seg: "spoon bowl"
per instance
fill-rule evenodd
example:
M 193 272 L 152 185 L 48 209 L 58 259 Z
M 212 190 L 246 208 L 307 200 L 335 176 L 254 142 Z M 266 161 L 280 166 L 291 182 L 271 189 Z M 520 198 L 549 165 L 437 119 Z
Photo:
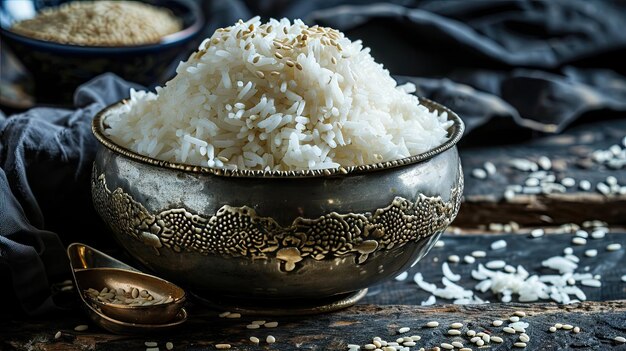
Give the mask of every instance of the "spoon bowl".
M 146 324 L 162 324 L 173 320 L 183 307 L 186 297 L 184 290 L 175 285 L 156 277 L 141 273 L 115 268 L 94 268 L 90 269 L 77 270 L 75 274 L 76 280 L 87 301 L 95 305 L 105 314 L 117 320 L 133 323 Z M 101 291 L 106 287 L 110 290 L 122 289 L 127 292 L 128 301 L 138 301 L 133 299 L 130 292 L 135 288 L 140 291 L 147 291 L 152 296 L 153 300 L 142 299 L 138 300 L 144 305 L 132 305 L 120 303 L 114 303 L 94 297 L 85 292 L 89 288 Z
M 167 281 L 144 273 L 120 261 L 86 245 L 79 243 L 69 244 L 67 251 L 77 290 L 89 317 L 101 327 L 113 333 L 124 334 L 152 333 L 178 326 L 187 320 L 188 314 L 183 306 L 186 299 L 186 292 L 179 287 Z M 107 303 L 90 297 L 85 291 L 91 288 L 100 291 L 105 287 L 110 288 L 120 288 L 130 292 L 130 287 L 134 287 L 140 290 L 147 290 L 156 299 L 171 297 L 171 302 L 156 305 L 142 306 L 129 306 Z

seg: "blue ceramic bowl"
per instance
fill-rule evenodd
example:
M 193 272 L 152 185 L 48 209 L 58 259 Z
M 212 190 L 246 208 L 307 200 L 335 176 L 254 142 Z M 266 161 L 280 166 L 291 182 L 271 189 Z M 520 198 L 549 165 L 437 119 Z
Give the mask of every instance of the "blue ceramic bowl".
M 183 22 L 183 30 L 163 37 L 159 43 L 154 44 L 131 46 L 105 47 L 70 45 L 40 40 L 14 33 L 10 29 L 15 21 L 34 17 L 43 8 L 55 6 L 68 1 L 56 0 L 0 0 L 0 35 L 3 45 L 7 45 L 31 74 L 34 81 L 34 95 L 37 103 L 67 104 L 71 102 L 74 90 L 81 84 L 102 73 L 112 72 L 128 80 L 147 86 L 163 83 L 172 72 L 171 67 L 194 50 L 194 40 L 205 24 L 201 9 L 195 0 L 162 0 L 142 1 L 158 6 L 167 8 Z

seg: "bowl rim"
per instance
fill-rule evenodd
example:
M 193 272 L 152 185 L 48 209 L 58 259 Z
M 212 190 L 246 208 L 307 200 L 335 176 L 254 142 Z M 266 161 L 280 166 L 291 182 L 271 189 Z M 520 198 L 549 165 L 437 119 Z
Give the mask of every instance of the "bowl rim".
M 185 0 L 172 0 L 188 8 L 193 15 L 195 20 L 188 26 L 183 28 L 179 31 L 163 36 L 158 42 L 138 45 L 110 46 L 91 46 L 72 44 L 67 44 L 39 39 L 20 34 L 0 25 L 0 32 L 9 38 L 31 46 L 37 46 L 41 48 L 51 50 L 66 51 L 74 54 L 78 53 L 89 54 L 102 54 L 103 52 L 120 53 L 131 53 L 135 51 L 139 51 L 160 49 L 172 46 L 188 40 L 192 38 L 200 32 L 204 26 L 205 20 L 204 15 L 197 3 L 193 1 Z
M 465 127 L 460 117 L 450 109 L 438 103 L 423 97 L 418 97 L 420 104 L 432 111 L 447 112 L 448 120 L 454 123 L 448 130 L 448 138 L 444 143 L 425 152 L 400 159 L 370 164 L 346 167 L 342 166 L 337 168 L 329 169 L 286 171 L 212 168 L 205 166 L 201 166 L 165 161 L 142 155 L 117 144 L 104 133 L 105 127 L 105 119 L 110 111 L 128 103 L 127 98 L 106 107 L 97 113 L 92 122 L 92 133 L 101 144 L 113 152 L 135 161 L 163 168 L 193 173 L 208 174 L 220 176 L 243 178 L 308 178 L 359 174 L 390 169 L 422 162 L 442 153 L 455 146 L 462 137 Z

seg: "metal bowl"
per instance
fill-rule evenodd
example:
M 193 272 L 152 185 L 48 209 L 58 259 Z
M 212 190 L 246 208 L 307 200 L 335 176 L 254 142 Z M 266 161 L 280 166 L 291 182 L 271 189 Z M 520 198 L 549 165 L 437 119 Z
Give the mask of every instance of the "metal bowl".
M 165 162 L 142 156 L 114 143 L 105 133 L 107 117 L 115 113 L 126 102 L 122 101 L 103 109 L 93 120 L 93 132 L 100 143 L 93 169 L 92 192 L 95 207 L 122 246 L 134 257 L 161 276 L 190 288 L 193 292 L 249 301 L 279 299 L 285 303 L 291 299 L 319 299 L 359 290 L 399 274 L 425 255 L 458 213 L 463 189 L 463 177 L 456 145 L 465 128 L 459 117 L 446 107 L 422 98 L 421 103 L 430 109 L 447 112 L 454 124 L 449 131 L 449 140 L 440 146 L 422 154 L 399 160 L 362 166 L 330 170 L 280 171 L 223 170 Z

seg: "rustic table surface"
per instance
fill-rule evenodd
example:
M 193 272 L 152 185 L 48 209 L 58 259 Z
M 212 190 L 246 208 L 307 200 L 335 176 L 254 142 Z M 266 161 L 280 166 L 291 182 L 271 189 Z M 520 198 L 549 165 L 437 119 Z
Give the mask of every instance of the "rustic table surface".
M 348 350 L 348 344 L 360 345 L 362 350 L 377 337 L 388 342 L 409 342 L 411 350 L 435 350 L 457 341 L 474 350 L 479 348 L 467 334 L 468 330 L 487 333 L 492 339 L 479 349 L 499 350 L 522 349 L 514 346 L 521 334 L 509 334 L 503 331 L 508 322 L 499 327 L 492 326 L 492 320 L 508 320 L 517 310 L 525 313 L 521 320 L 529 324 L 527 350 L 626 350 L 626 345 L 614 340 L 619 336 L 626 337 L 626 241 L 626 195 L 616 192 L 607 196 L 596 190 L 596 185 L 612 175 L 622 186 L 626 184 L 626 168 L 610 168 L 588 158 L 590 152 L 620 144 L 626 132 L 626 120 L 615 120 L 573 127 L 563 134 L 535 139 L 531 142 L 504 147 L 466 148 L 461 150 L 466 180 L 465 199 L 455 226 L 441 238 L 446 246 L 435 248 L 406 274 L 406 279 L 393 280 L 370 288 L 367 296 L 356 306 L 338 312 L 314 316 L 261 318 L 279 322 L 276 328 L 247 329 L 245 325 L 262 317 L 243 316 L 237 319 L 220 318 L 217 313 L 192 302 L 188 307 L 190 318 L 183 326 L 157 335 L 123 336 L 108 333 L 89 323 L 87 317 L 78 309 L 41 319 L 27 318 L 17 320 L 13 318 L 0 320 L 0 350 L 147 350 L 146 342 L 156 342 L 160 350 L 166 350 L 166 343 L 171 342 L 175 350 L 215 350 L 217 344 L 229 344 L 233 350 Z M 454 305 L 451 300 L 437 299 L 435 305 L 420 306 L 431 294 L 419 288 L 413 279 L 416 273 L 421 273 L 425 281 L 442 286 L 442 265 L 453 253 L 461 258 L 460 263 L 449 263 L 450 269 L 462 278 L 456 283 L 469 290 L 479 282 L 471 277 L 471 271 L 491 260 L 502 260 L 514 267 L 521 265 L 532 275 L 552 274 L 556 272 L 542 266 L 541 261 L 561 254 L 568 246 L 579 259 L 576 272 L 599 275 L 602 287 L 581 286 L 588 301 L 564 305 L 545 300 L 530 303 L 500 302 L 501 297 L 490 292 L 476 292 L 476 296 L 491 303 L 479 305 Z M 535 161 L 541 156 L 548 156 L 552 161 L 551 173 L 558 181 L 564 177 L 590 180 L 592 190 L 582 191 L 578 185 L 566 189 L 564 193 L 540 194 L 517 194 L 513 197 L 503 197 L 508 186 L 523 184 L 529 174 L 510 167 L 511 158 L 523 158 Z M 568 223 L 582 224 L 588 220 L 603 220 L 610 232 L 602 239 L 588 238 L 586 245 L 574 245 L 572 241 L 576 228 L 561 225 Z M 473 177 L 472 169 L 483 167 L 485 161 L 494 162 L 498 172 L 484 179 Z M 469 264 L 462 259 L 476 250 L 485 250 L 487 255 Z M 568 324 L 580 328 L 579 332 L 561 329 L 553 333 L 548 329 L 556 323 Z M 462 323 L 461 336 L 448 335 L 449 325 L 455 322 Z M 491 250 L 490 244 L 501 239 L 507 242 L 507 249 Z M 549 234 L 536 238 L 529 235 L 531 228 L 543 228 Z M 78 332 L 73 327 L 88 323 L 89 330 Z M 608 244 L 621 244 L 622 248 L 614 251 L 607 250 Z M 433 328 L 424 327 L 428 321 L 438 321 L 440 326 Z M 584 251 L 597 249 L 597 256 L 588 257 Z M 265 340 L 271 334 L 277 341 L 269 345 Z M 258 345 L 249 340 L 253 335 L 262 341 Z M 494 335 L 503 338 L 501 343 L 494 342 Z M 410 327 L 409 332 L 399 333 L 400 328 Z

